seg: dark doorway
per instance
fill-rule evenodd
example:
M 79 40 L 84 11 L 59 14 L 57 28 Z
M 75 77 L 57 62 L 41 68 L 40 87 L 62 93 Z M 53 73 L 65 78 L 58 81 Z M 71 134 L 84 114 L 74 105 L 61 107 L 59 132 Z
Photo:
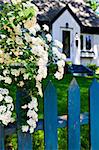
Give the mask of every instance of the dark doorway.
M 63 33 L 63 53 L 65 53 L 67 58 L 70 58 L 70 31 L 63 31 L 62 35 Z

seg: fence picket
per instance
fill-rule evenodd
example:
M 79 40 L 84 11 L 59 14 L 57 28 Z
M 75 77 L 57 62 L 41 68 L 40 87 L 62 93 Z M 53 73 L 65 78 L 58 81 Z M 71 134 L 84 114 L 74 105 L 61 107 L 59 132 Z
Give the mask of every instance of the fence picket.
M 68 128 L 68 150 L 80 150 L 80 125 L 87 124 L 91 123 L 90 124 L 90 141 L 91 145 L 90 149 L 93 150 L 98 150 L 99 148 L 99 98 L 99 84 L 96 79 L 94 80 L 93 81 L 91 86 L 90 87 L 90 115 L 87 114 L 89 113 L 84 113 L 80 115 L 80 90 L 78 85 L 75 79 L 73 79 L 68 90 L 68 115 L 62 116 L 57 117 L 57 97 L 56 90 L 51 81 L 48 84 L 44 92 L 44 122 L 43 119 L 39 120 L 37 127 L 35 131 L 40 130 L 44 130 L 44 134 L 45 142 L 44 141 L 45 146 L 45 150 L 56 150 L 58 149 L 58 145 L 57 128 L 61 128 L 66 127 Z M 22 96 L 26 93 L 23 93 L 21 89 L 17 91 L 16 100 L 16 110 L 17 118 L 16 123 L 12 124 L 11 124 L 7 127 L 4 128 L 4 126 L 0 124 L 0 150 L 5 150 L 4 141 L 4 137 L 7 135 L 14 134 L 17 130 L 18 140 L 18 150 L 32 150 L 33 148 L 32 142 L 32 138 L 31 134 L 27 133 L 22 133 L 20 129 L 20 122 L 21 118 L 20 111 L 20 102 L 21 104 Z M 26 96 L 28 101 L 29 99 L 30 98 Z
M 90 138 L 91 142 L 90 140 L 91 146 L 91 150 L 99 150 L 99 84 L 96 79 L 94 79 L 92 84 L 90 88 L 90 136 L 91 136 Z
M 68 150 L 80 150 L 80 90 L 78 85 L 75 79 L 73 79 L 68 90 Z
M 18 132 L 17 130 L 18 140 L 18 150 L 32 150 L 33 149 L 32 146 L 32 138 L 31 134 L 27 133 L 22 133 L 20 129 L 20 118 L 21 120 L 20 115 L 21 117 L 20 112 L 20 105 L 22 96 L 22 92 L 24 91 L 19 90 L 18 92 L 17 90 L 16 101 L 16 107 L 17 121 L 17 126 Z
M 48 150 L 55 150 L 59 149 L 57 147 L 58 143 L 57 136 L 57 97 L 55 88 L 51 82 L 51 80 L 48 84 L 44 93 L 44 131 L 45 135 L 44 133 L 45 137 L 45 149 Z
M 23 133 L 20 131 L 18 131 L 18 150 L 32 150 L 32 138 L 30 134 L 28 133 Z
M 4 126 L 0 125 L 0 150 L 4 150 L 5 149 L 4 146 Z

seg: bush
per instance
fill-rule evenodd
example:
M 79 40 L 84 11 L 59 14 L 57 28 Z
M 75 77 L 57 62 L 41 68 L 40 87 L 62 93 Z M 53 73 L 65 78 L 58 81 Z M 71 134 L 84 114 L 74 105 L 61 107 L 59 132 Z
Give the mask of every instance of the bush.
M 95 72 L 97 68 L 96 64 L 88 64 L 87 67 L 88 67 Z

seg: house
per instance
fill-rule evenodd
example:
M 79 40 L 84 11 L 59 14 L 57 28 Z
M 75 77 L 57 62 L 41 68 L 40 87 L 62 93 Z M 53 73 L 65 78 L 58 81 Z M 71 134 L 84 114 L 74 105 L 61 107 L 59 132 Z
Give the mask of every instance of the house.
M 95 65 L 99 66 L 99 16 L 95 14 L 95 12 L 82 0 L 33 0 L 33 1 L 38 7 L 40 11 L 38 15 L 38 22 L 41 24 L 45 24 L 49 25 L 51 33 L 52 33 L 53 39 L 59 40 L 59 41 L 63 42 L 63 49 L 62 51 L 66 54 L 67 58 L 67 61 L 71 61 L 74 64 L 81 64 L 86 65 L 90 63 L 91 64 L 97 64 Z

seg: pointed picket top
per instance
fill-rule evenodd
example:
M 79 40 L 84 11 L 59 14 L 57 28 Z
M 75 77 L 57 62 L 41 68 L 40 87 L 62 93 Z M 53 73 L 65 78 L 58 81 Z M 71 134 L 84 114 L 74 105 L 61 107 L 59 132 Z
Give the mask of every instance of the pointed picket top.
M 45 150 L 53 149 L 53 150 L 55 149 L 56 150 L 58 149 L 57 142 L 58 144 L 57 131 L 57 97 L 56 90 L 54 86 L 50 80 L 45 90 L 44 95 L 44 129 L 45 145 Z
M 75 78 L 73 78 L 68 89 L 68 91 L 70 91 L 74 89 L 80 89 L 78 84 Z
M 50 79 L 45 89 L 44 94 L 50 91 L 55 92 L 56 94 L 56 90 L 51 80 Z
M 72 85 L 77 85 L 78 87 L 78 84 L 75 78 L 73 78 L 70 84 L 70 88 Z
M 99 149 L 99 82 L 95 79 L 94 79 L 90 87 L 90 133 L 91 137 L 90 138 L 91 142 L 90 140 L 91 145 L 91 149 L 94 150 Z
M 70 86 L 68 90 L 68 150 L 74 150 L 72 149 L 79 150 L 80 150 L 80 89 L 77 82 L 75 78 L 73 78 L 73 80 L 71 82 Z

